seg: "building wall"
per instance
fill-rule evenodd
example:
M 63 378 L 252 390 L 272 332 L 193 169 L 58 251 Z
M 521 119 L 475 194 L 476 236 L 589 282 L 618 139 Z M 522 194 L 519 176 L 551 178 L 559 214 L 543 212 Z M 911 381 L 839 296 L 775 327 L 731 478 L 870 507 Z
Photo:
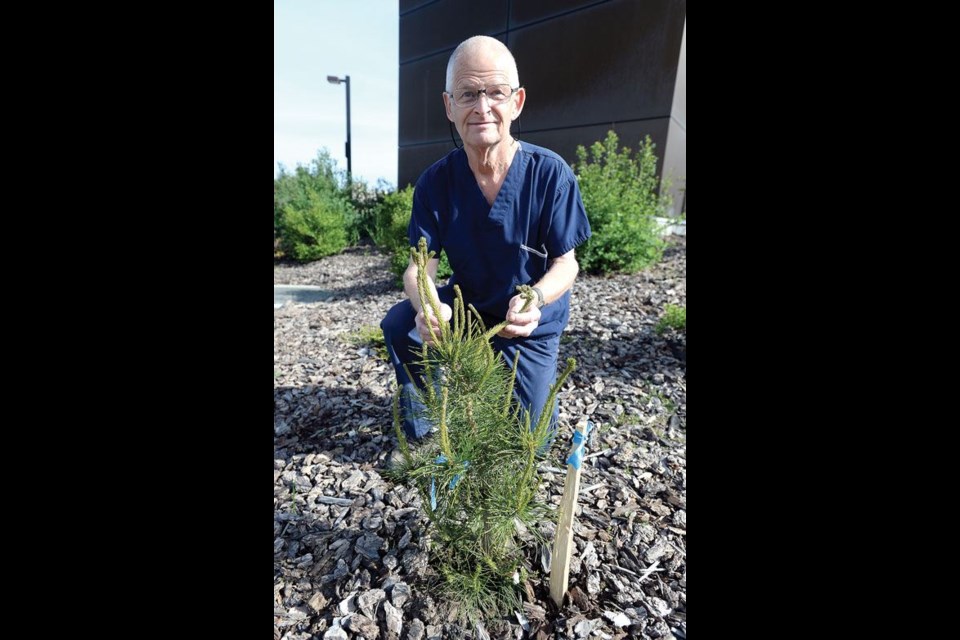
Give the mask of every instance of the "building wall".
M 674 203 L 672 215 L 677 215 L 686 210 L 685 194 L 686 190 L 686 132 L 685 109 L 686 68 L 685 43 L 685 24 L 679 57 L 677 77 L 665 150 L 662 156 L 662 169 L 672 182 L 670 190 Z
M 400 30 L 398 187 L 414 183 L 423 170 L 454 147 L 442 100 L 447 59 L 461 41 L 473 35 L 489 35 L 503 41 L 513 52 L 528 97 L 523 113 L 511 130 L 517 138 L 552 149 L 570 163 L 576 162 L 576 145 L 588 146 L 604 137 L 608 129 L 616 130 L 622 145 L 634 148 L 647 133 L 655 144 L 661 170 L 666 164 L 685 188 L 685 0 L 490 0 L 481 4 L 457 0 L 400 0 Z M 675 210 L 680 210 L 682 194 Z

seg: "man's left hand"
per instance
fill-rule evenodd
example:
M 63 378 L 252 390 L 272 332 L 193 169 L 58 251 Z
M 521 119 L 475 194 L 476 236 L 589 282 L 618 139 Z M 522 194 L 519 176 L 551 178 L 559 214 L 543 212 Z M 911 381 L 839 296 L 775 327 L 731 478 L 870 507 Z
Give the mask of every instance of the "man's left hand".
M 531 303 L 530 307 L 525 313 L 520 313 L 520 309 L 524 306 L 526 300 L 523 296 L 518 294 L 511 299 L 508 305 L 508 311 L 505 318 L 509 324 L 502 329 L 497 335 L 504 338 L 528 337 L 538 326 L 541 315 L 541 310 L 537 307 L 535 303 Z

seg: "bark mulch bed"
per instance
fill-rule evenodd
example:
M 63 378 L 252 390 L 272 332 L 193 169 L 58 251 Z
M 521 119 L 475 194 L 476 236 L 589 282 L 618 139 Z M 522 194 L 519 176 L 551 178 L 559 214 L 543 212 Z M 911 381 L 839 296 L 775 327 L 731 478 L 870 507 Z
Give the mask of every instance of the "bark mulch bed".
M 275 639 L 304 640 L 315 638 L 417 639 L 446 638 L 686 638 L 685 488 L 686 333 L 653 331 L 667 303 L 685 306 L 685 237 L 673 237 L 662 262 L 641 273 L 608 277 L 580 276 L 572 293 L 571 321 L 561 340 L 560 362 L 575 356 L 579 365 L 559 395 L 561 434 L 544 464 L 544 499 L 559 503 L 564 483 L 563 461 L 574 425 L 588 418 L 598 425 L 590 439 L 583 467 L 570 580 L 570 598 L 559 611 L 549 597 L 549 580 L 539 548 L 530 550 L 525 606 L 513 616 L 470 626 L 455 608 L 429 594 L 429 536 L 416 491 L 381 478 L 386 458 L 396 446 L 391 423 L 392 370 L 368 337 L 391 305 L 405 297 L 387 268 L 387 257 L 370 248 L 358 248 L 306 265 L 276 264 L 274 283 L 320 285 L 333 296 L 312 304 L 288 304 L 275 310 L 275 542 Z M 552 523 L 542 525 L 552 540 Z

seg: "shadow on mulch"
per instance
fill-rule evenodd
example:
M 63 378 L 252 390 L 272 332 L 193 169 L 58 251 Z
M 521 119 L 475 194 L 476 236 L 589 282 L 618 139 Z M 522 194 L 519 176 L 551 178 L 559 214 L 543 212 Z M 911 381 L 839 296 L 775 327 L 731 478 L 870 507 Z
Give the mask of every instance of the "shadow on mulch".
M 283 414 L 291 430 L 287 434 L 275 437 L 276 456 L 286 458 L 288 454 L 322 453 L 341 463 L 358 463 L 379 466 L 381 458 L 393 448 L 392 417 L 390 399 L 379 395 L 375 395 L 364 389 L 325 386 L 321 384 L 314 387 L 325 390 L 326 395 L 317 406 L 307 400 L 308 396 L 301 395 L 288 402 L 289 409 Z M 297 388 L 284 385 L 275 389 L 275 403 L 286 392 Z
M 393 292 L 397 294 L 398 298 L 403 297 L 402 285 L 399 280 L 389 269 L 382 266 L 371 266 L 359 272 L 356 282 L 348 286 L 328 287 L 322 282 L 299 282 L 299 284 L 311 284 L 322 287 L 331 297 L 321 302 L 359 299 L 371 296 L 387 294 Z M 346 249 L 338 255 L 328 257 L 333 259 L 343 256 L 384 256 L 382 252 L 372 245 L 361 245 Z M 311 262 L 301 262 L 287 258 L 274 258 L 274 267 L 280 267 L 290 269 L 303 269 Z
M 646 328 L 640 332 L 607 340 L 600 339 L 590 332 L 583 329 L 577 329 L 562 333 L 560 352 L 560 361 L 572 356 L 577 358 L 577 369 L 573 375 L 590 376 L 602 373 L 605 369 L 612 368 L 628 371 L 636 376 L 651 375 L 658 373 L 677 376 L 685 373 L 686 366 L 685 355 L 685 338 L 661 336 Z
M 336 302 L 340 300 L 351 300 L 366 299 L 373 296 L 395 293 L 398 301 L 405 296 L 401 287 L 391 280 L 394 276 L 388 273 L 386 277 L 383 270 L 372 270 L 364 274 L 364 282 L 346 287 L 334 287 L 324 290 L 331 294 L 330 298 L 320 301 L 324 303 Z

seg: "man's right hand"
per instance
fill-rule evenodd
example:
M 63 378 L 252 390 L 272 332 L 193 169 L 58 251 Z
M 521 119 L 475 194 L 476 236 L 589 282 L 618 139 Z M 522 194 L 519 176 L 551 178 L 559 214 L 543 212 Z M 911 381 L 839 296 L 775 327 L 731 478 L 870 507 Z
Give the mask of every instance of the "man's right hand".
M 424 343 L 432 346 L 434 342 L 430 332 L 428 322 L 433 326 L 435 334 L 439 339 L 440 333 L 440 324 L 438 320 L 434 315 L 430 307 L 426 307 L 416 315 L 416 326 L 419 334 Z M 453 314 L 452 309 L 448 304 L 440 303 L 440 313 L 444 322 L 448 322 L 451 318 Z

